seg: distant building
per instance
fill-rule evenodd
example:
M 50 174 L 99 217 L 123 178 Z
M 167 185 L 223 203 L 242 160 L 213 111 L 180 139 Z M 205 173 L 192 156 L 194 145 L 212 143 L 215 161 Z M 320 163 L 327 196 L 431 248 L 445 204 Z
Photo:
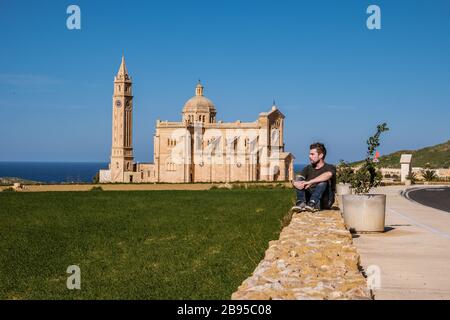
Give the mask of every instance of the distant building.
M 132 115 L 133 107 L 132 80 L 128 73 L 123 57 L 122 62 L 114 81 L 112 120 L 112 138 L 111 159 L 108 170 L 100 170 L 100 182 L 124 182 L 128 183 L 139 182 L 221 182 L 244 181 L 283 181 L 292 179 L 294 174 L 293 166 L 294 156 L 290 153 L 284 151 L 285 147 L 283 137 L 285 117 L 274 104 L 269 112 L 262 112 L 256 121 L 247 123 L 239 121 L 227 123 L 215 120 L 217 112 L 213 103 L 203 95 L 204 88 L 200 82 L 196 86 L 195 95 L 186 102 L 182 111 L 181 122 L 157 121 L 154 137 L 154 163 L 134 163 L 132 140 Z

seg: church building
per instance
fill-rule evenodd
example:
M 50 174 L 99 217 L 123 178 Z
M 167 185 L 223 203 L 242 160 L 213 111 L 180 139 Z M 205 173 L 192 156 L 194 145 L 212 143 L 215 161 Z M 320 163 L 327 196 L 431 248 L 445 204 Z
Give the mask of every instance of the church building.
M 143 163 L 135 162 L 133 154 L 133 103 L 132 80 L 128 73 L 123 56 L 122 61 L 118 72 L 114 79 L 114 92 L 112 102 L 112 142 L 109 169 L 99 171 L 100 183 L 118 182 L 125 183 L 168 182 L 175 183 L 205 182 L 266 181 L 284 181 L 293 179 L 294 173 L 293 165 L 294 157 L 291 153 L 285 152 L 284 133 L 284 123 L 285 117 L 274 104 L 268 112 L 261 112 L 255 122 L 223 122 L 217 120 L 217 111 L 213 103 L 204 96 L 204 88 L 199 81 L 195 89 L 195 95 L 185 103 L 181 113 L 181 121 L 174 122 L 157 120 L 155 133 L 153 137 L 154 146 L 153 155 L 154 163 Z

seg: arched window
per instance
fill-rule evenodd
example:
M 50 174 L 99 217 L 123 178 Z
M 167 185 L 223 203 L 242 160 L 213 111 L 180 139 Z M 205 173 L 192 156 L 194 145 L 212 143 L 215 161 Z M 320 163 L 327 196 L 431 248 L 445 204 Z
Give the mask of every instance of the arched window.
M 172 162 L 171 158 L 168 158 L 166 161 L 166 171 L 174 171 L 176 170 L 176 166 L 175 163 Z

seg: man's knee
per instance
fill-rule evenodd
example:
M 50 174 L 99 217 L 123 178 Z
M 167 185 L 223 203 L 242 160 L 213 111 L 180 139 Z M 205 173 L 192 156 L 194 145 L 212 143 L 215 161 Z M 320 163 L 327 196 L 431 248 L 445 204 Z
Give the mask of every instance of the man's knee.
M 321 182 L 317 183 L 314 187 L 314 189 L 318 188 L 320 190 L 326 190 L 329 184 L 328 185 L 328 181 L 324 181 L 326 182 Z

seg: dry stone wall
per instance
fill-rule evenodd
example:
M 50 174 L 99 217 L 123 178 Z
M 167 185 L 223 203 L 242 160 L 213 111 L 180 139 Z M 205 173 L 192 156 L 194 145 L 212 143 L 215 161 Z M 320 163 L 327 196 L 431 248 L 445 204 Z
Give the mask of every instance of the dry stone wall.
M 245 280 L 231 298 L 235 300 L 295 299 L 301 300 L 322 299 L 373 299 L 372 292 L 368 289 L 366 279 L 360 270 L 359 256 L 352 241 L 352 236 L 345 226 L 339 210 L 328 210 L 315 213 L 304 212 L 294 214 L 289 225 L 282 230 L 279 240 L 271 241 L 263 259 L 249 278 Z

